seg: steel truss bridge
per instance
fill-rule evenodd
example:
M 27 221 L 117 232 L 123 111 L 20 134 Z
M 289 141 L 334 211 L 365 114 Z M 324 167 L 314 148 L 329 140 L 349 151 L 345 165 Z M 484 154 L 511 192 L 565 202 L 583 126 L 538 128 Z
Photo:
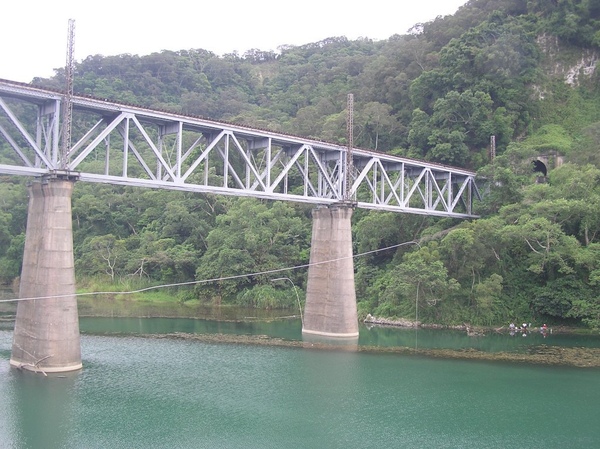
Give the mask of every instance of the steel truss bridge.
M 71 177 L 82 181 L 251 197 L 326 205 L 345 203 L 361 208 L 462 218 L 473 217 L 473 200 L 479 197 L 474 173 L 467 170 L 360 149 L 349 149 L 345 146 L 263 130 L 76 95 L 68 96 L 64 93 L 0 79 L 0 174 L 36 177 Z M 65 152 L 61 145 L 61 134 L 64 123 L 62 108 L 67 100 L 72 108 L 72 143 Z

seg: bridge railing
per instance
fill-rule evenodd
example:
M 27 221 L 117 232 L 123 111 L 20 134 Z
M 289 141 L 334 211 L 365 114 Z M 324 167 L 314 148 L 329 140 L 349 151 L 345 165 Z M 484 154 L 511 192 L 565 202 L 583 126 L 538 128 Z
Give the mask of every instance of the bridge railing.
M 73 109 L 73 143 L 63 164 L 60 146 L 62 93 L 0 79 L 0 173 L 28 176 L 53 174 L 73 176 L 83 181 L 273 199 L 326 205 L 347 201 L 345 182 L 351 181 L 351 202 L 358 207 L 391 211 L 457 217 L 473 217 L 473 200 L 479 196 L 473 171 L 393 156 L 378 152 L 355 148 L 352 152 L 353 164 L 347 164 L 347 148 L 340 145 L 194 117 L 79 96 L 71 96 Z M 346 166 L 352 166 L 353 172 L 350 177 L 345 176 Z

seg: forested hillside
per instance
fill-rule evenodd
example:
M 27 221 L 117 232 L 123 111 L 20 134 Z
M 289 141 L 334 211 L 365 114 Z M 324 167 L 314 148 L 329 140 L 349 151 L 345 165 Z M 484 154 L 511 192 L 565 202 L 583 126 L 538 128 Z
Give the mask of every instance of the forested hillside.
M 337 37 L 297 47 L 281 47 L 277 53 L 256 50 L 220 57 L 202 49 L 163 51 L 147 55 L 90 56 L 77 64 L 74 89 L 77 93 L 343 143 L 346 138 L 346 94 L 354 93 L 354 145 L 478 170 L 485 199 L 477 205 L 480 220 L 464 221 L 358 210 L 353 217 L 355 252 L 355 265 L 360 315 L 414 317 L 418 300 L 420 320 L 441 323 L 499 324 L 512 320 L 538 320 L 600 327 L 600 129 L 600 83 L 596 64 L 600 51 L 600 0 L 471 0 L 453 16 L 441 17 L 383 41 Z M 176 293 L 179 299 L 267 307 L 293 307 L 295 298 L 286 285 L 273 285 L 261 272 L 307 264 L 311 229 L 310 209 L 305 206 L 193 194 L 78 184 L 73 199 L 76 270 L 82 286 L 124 289 L 138 282 L 144 285 L 201 281 L 194 287 L 180 287 Z M 19 275 L 26 217 L 26 190 L 21 179 L 4 178 L 0 184 L 0 278 L 7 284 Z M 65 82 L 63 69 L 50 79 L 35 79 L 34 84 L 61 89 Z M 305 287 L 306 268 L 287 273 L 297 286 Z M 550 163 L 534 173 L 532 161 L 545 156 Z M 216 282 L 206 280 L 245 274 L 254 275 Z M 491 136 L 495 138 L 495 158 L 490 151 Z

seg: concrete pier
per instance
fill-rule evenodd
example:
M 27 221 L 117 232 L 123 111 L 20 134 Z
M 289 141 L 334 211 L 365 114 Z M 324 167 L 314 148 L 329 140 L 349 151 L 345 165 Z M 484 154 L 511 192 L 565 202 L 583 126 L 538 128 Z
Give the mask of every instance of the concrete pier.
M 71 196 L 74 183 L 72 180 L 51 178 L 34 181 L 29 188 L 29 205 L 24 254 L 19 294 L 19 298 L 40 298 L 18 302 L 10 364 L 18 368 L 42 372 L 63 372 L 77 370 L 82 368 L 77 304 L 75 294 L 75 289 L 71 205 Z
M 354 278 L 351 226 L 352 207 L 343 205 L 332 206 L 314 209 L 311 248 L 304 316 L 303 333 L 336 338 L 357 338 L 359 333 Z

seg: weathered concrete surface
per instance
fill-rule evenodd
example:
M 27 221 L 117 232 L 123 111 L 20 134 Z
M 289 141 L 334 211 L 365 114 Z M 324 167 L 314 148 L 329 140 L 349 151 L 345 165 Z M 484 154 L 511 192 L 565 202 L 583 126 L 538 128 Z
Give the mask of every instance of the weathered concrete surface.
M 353 262 L 351 226 L 352 207 L 334 206 L 332 207 L 314 209 L 311 248 L 304 317 L 303 333 L 329 337 L 358 338 L 358 324 Z
M 17 309 L 10 365 L 20 368 L 45 372 L 62 372 L 76 370 L 82 368 L 78 315 L 75 291 L 71 205 L 73 181 L 58 179 L 34 181 L 29 188 L 29 205 L 24 254 L 19 294 L 19 298 L 40 298 L 32 300 L 19 301 Z

